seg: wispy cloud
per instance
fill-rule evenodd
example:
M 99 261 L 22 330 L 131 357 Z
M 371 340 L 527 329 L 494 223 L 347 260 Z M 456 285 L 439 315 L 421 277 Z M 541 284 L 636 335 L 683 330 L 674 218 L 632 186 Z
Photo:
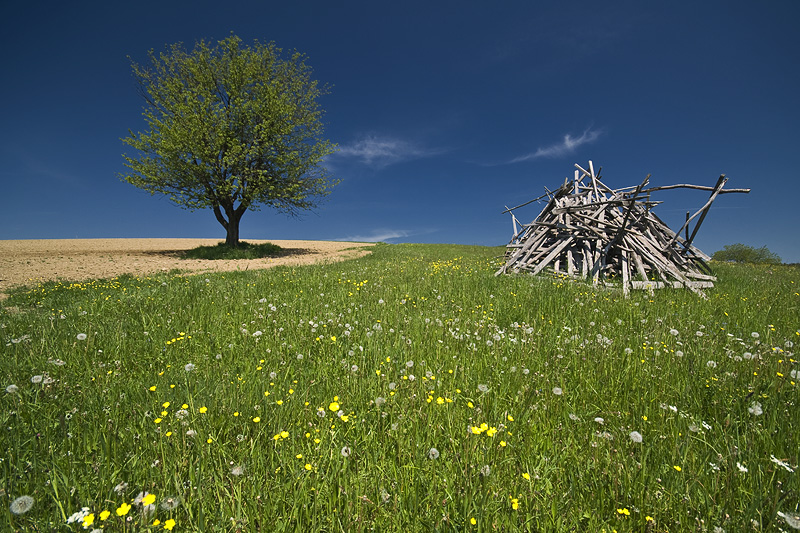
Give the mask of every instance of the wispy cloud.
M 366 235 L 352 235 L 332 240 L 339 241 L 366 242 L 386 242 L 393 239 L 402 238 L 412 235 L 412 232 L 404 230 L 377 229 Z
M 575 138 L 568 134 L 564 135 L 562 142 L 544 147 L 540 147 L 534 152 L 514 158 L 508 163 L 516 163 L 541 158 L 556 158 L 573 153 L 580 146 L 594 142 L 602 134 L 602 130 L 596 130 L 586 129 L 579 137 Z
M 354 158 L 367 165 L 378 167 L 383 167 L 404 161 L 422 158 L 438 154 L 441 150 L 425 148 L 411 142 L 390 137 L 381 137 L 374 135 L 368 135 L 350 144 L 340 146 L 336 155 L 340 157 Z

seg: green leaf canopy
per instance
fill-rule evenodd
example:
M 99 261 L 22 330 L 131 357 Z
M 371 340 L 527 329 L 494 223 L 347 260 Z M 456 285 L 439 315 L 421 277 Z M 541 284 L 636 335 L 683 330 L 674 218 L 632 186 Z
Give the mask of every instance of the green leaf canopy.
M 123 155 L 130 172 L 120 176 L 126 181 L 153 194 L 162 193 L 177 205 L 192 210 L 211 207 L 218 221 L 227 229 L 227 244 L 238 244 L 238 225 L 244 212 L 268 206 L 291 215 L 317 206 L 333 185 L 321 163 L 324 157 L 335 151 L 335 146 L 323 138 L 322 110 L 317 99 L 328 91 L 314 80 L 302 54 L 295 52 L 284 58 L 283 52 L 272 43 L 243 46 L 241 39 L 232 35 L 211 47 L 204 41 L 198 42 L 191 53 L 187 53 L 179 42 L 157 56 L 152 49 L 149 54 L 150 64 L 144 67 L 132 61 L 132 69 L 146 104 L 143 115 L 150 131 L 130 134 L 123 142 L 139 151 L 136 157 Z

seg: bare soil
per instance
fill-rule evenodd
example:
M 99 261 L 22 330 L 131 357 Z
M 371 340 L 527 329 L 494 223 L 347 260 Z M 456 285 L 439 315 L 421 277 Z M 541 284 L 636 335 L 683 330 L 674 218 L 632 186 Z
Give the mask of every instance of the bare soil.
M 42 240 L 0 240 L 0 300 L 13 287 L 54 280 L 79 281 L 90 279 L 110 278 L 124 274 L 149 274 L 177 269 L 194 273 L 212 271 L 255 270 L 284 265 L 302 265 L 323 262 L 333 262 L 360 257 L 369 253 L 369 249 L 374 243 L 284 240 L 259 241 L 247 239 L 252 243 L 272 242 L 284 249 L 279 257 L 244 260 L 211 260 L 181 259 L 181 252 L 203 245 L 216 245 L 220 239 L 73 239 L 63 240 Z

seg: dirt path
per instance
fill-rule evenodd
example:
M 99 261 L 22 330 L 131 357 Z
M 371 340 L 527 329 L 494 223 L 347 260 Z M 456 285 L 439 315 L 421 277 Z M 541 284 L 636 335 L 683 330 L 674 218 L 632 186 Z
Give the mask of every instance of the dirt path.
M 281 265 L 300 265 L 344 260 L 363 256 L 374 243 L 280 240 L 269 241 L 283 248 L 285 252 L 281 257 L 246 260 L 188 260 L 180 258 L 180 252 L 202 245 L 216 245 L 220 239 L 81 239 L 55 240 L 0 240 L 0 299 L 12 287 L 51 280 L 80 281 L 90 279 L 107 278 L 125 274 L 146 274 L 177 269 L 195 272 L 245 270 L 268 268 Z M 252 243 L 259 243 L 268 241 L 247 240 Z

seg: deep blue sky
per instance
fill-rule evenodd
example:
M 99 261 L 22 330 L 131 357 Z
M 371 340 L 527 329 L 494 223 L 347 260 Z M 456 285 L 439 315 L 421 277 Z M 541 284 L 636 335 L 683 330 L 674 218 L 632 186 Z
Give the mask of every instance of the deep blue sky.
M 223 39 L 233 32 L 249 43 L 256 39 L 305 53 L 317 79 L 333 88 L 323 99 L 327 136 L 342 149 L 326 163 L 341 182 L 321 208 L 296 220 L 267 210 L 244 215 L 241 236 L 256 239 L 339 239 L 503 245 L 511 237 L 511 221 L 502 208 L 530 200 L 572 175 L 574 163 L 602 165 L 605 182 L 614 188 L 637 184 L 649 173 L 653 185 L 688 183 L 713 185 L 721 172 L 729 177 L 728 188 L 753 188 L 749 195 L 732 194 L 718 197 L 695 243 L 708 254 L 736 241 L 770 248 L 788 262 L 800 262 L 799 214 L 800 82 L 800 3 L 796 1 L 553 2 L 242 2 L 145 0 L 134 2 L 18 2 L 5 4 L 0 22 L 0 46 L 3 55 L 0 91 L 0 178 L 3 201 L 0 211 L 0 239 L 142 237 L 225 237 L 211 211 L 189 212 L 122 182 L 117 175 L 124 171 L 120 138 L 146 127 L 128 56 L 143 63 L 149 49 L 162 50 L 168 43 Z M 707 192 L 662 192 L 655 212 L 677 230 L 686 211 L 703 205 Z M 533 219 L 543 205 L 516 211 L 525 223 Z

